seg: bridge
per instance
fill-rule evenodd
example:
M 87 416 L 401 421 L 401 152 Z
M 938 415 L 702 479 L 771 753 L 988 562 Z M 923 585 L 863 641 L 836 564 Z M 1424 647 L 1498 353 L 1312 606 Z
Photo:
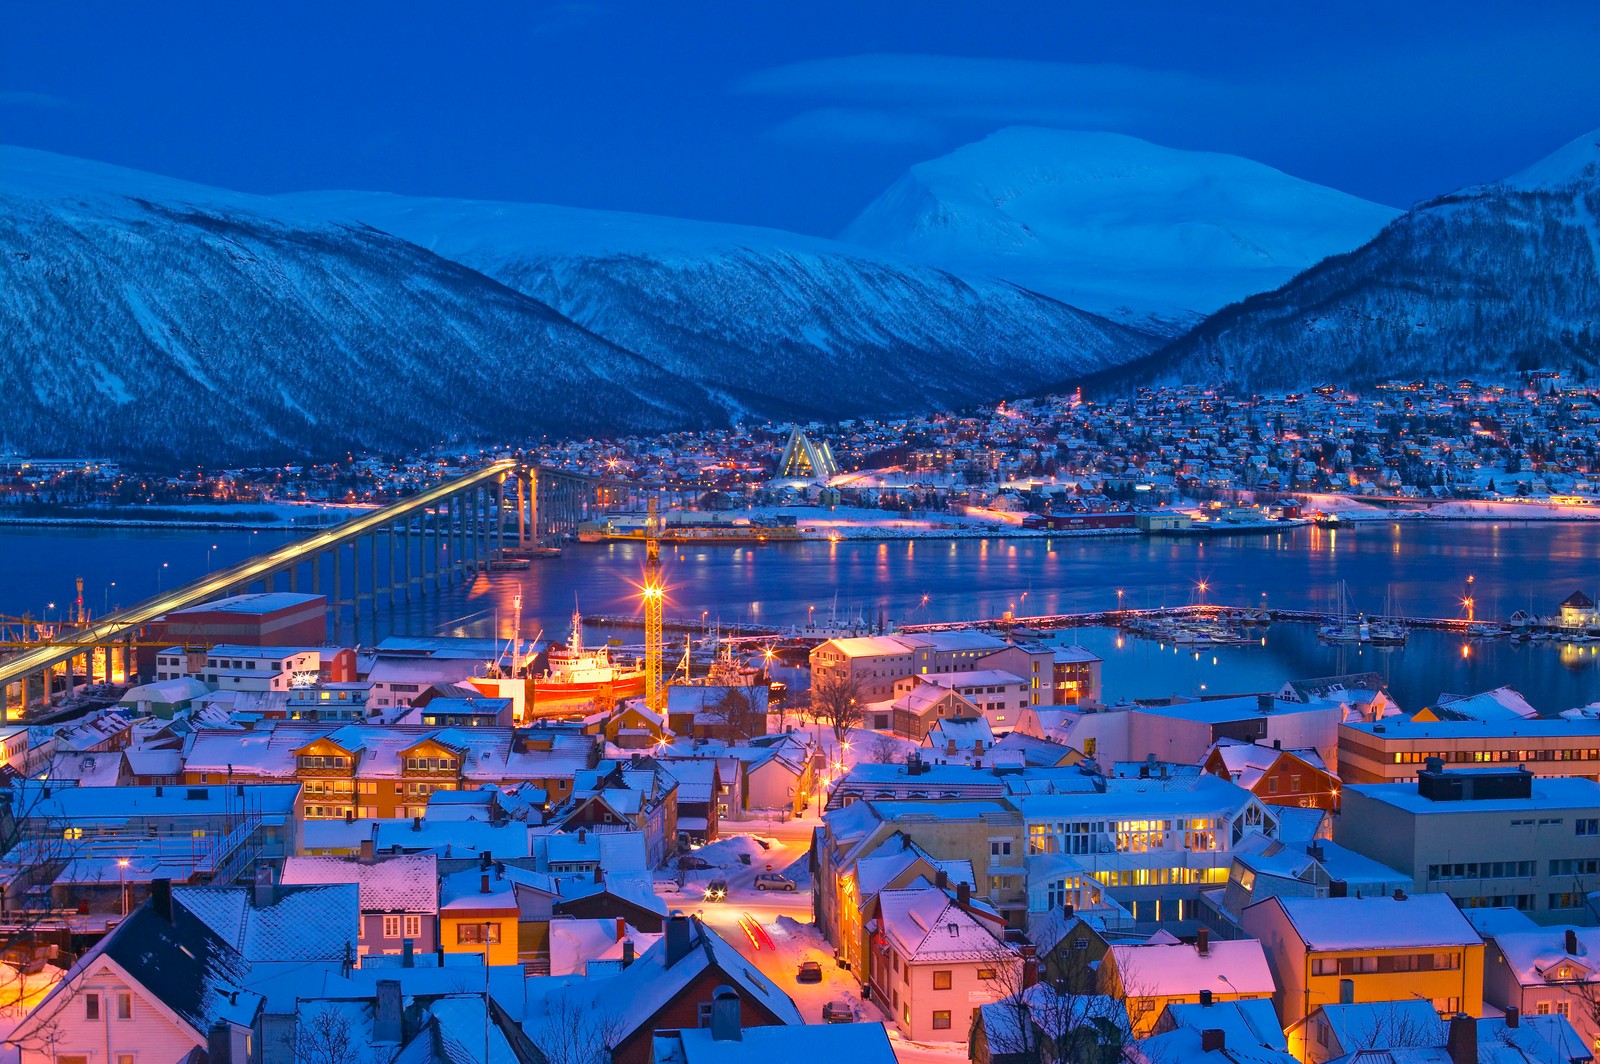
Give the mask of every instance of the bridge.
M 12 702 L 26 708 L 37 699 L 50 700 L 59 670 L 69 690 L 77 676 L 87 683 L 112 677 L 119 653 L 124 676 L 134 675 L 136 646 L 146 626 L 165 615 L 229 595 L 278 590 L 324 594 L 330 617 L 338 618 L 346 607 L 375 615 L 383 602 L 391 607 L 487 569 L 492 561 L 565 539 L 575 533 L 579 524 L 610 508 L 635 506 L 652 494 L 671 498 L 670 489 L 544 467 L 506 458 L 443 481 L 415 495 L 328 528 L 95 619 L 92 624 L 63 631 L 0 662 L 0 723 L 6 720 Z

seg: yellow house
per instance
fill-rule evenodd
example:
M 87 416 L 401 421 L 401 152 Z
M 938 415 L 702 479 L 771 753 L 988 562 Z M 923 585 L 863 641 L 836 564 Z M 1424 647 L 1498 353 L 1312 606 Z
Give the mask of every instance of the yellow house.
M 465 953 L 483 956 L 489 965 L 513 965 L 519 963 L 519 909 L 511 880 L 500 870 L 491 865 L 448 875 L 441 880 L 439 917 L 440 929 L 439 945 L 448 953 Z
M 1261 942 L 1277 986 L 1275 1003 L 1286 1028 L 1299 1022 L 1321 1005 L 1344 1003 L 1385 1002 L 1419 998 L 1429 1001 L 1440 1015 L 1483 1015 L 1484 942 L 1447 894 L 1406 895 L 1398 891 L 1391 897 L 1270 898 L 1243 909 L 1240 921 L 1243 932 Z

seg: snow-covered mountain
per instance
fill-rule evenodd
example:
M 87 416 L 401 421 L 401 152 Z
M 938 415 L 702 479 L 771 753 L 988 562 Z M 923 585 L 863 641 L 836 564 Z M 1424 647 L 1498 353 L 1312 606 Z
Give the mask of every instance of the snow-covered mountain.
M 777 232 L 734 238 L 727 229 L 668 220 L 480 204 L 432 204 L 445 233 L 425 247 L 372 221 L 328 212 L 330 197 L 254 197 L 26 149 L 0 149 L 0 395 L 8 414 L 0 438 L 32 450 L 223 461 L 252 454 L 406 448 L 450 437 L 489 441 L 548 433 L 633 431 L 722 423 L 733 411 L 829 417 L 972 403 L 1035 389 L 1149 352 L 1155 339 L 1002 283 L 967 283 L 948 274 Z
M 1321 263 L 1279 289 L 1225 309 L 1146 360 L 1108 375 L 1123 382 L 1204 382 L 1254 389 L 1296 388 L 1321 383 L 1356 384 L 1389 378 L 1478 376 L 1507 377 L 1532 368 L 1558 368 L 1593 377 L 1600 362 L 1600 132 L 1584 135 L 1518 175 L 1434 199 L 1401 216 L 1364 247 Z
M 1173 150 L 1120 134 L 1012 127 L 912 168 L 849 224 L 841 239 L 934 264 L 965 276 L 994 275 L 1112 318 L 1174 331 L 1225 305 L 1277 286 L 1328 255 L 1348 251 L 1368 241 L 1398 211 L 1290 176 L 1237 155 Z
M 1032 391 L 1135 358 L 1155 348 L 1157 339 L 993 278 L 966 279 L 873 251 L 776 230 L 542 205 L 411 198 L 365 193 L 316 193 L 281 198 L 296 209 L 322 217 L 355 219 L 460 262 L 549 305 L 584 327 L 669 371 L 711 386 L 727 403 L 759 413 L 792 411 L 825 416 L 967 405 L 975 399 Z

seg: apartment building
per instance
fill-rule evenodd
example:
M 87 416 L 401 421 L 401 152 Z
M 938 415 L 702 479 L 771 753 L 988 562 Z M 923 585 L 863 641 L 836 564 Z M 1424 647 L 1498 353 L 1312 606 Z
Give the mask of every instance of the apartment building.
M 1340 778 L 1347 784 L 1414 782 L 1429 758 L 1436 758 L 1446 766 L 1520 765 L 1538 777 L 1579 777 L 1600 781 L 1600 717 L 1534 718 L 1509 717 L 1495 720 L 1412 720 L 1395 717 L 1376 721 L 1342 724 L 1338 736 Z

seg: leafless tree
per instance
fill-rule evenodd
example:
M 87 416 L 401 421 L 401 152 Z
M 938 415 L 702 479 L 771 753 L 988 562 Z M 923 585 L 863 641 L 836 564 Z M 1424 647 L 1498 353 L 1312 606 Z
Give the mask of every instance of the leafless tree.
M 532 1041 L 549 1064 L 610 1064 L 612 1052 L 626 1032 L 620 1016 L 597 1002 L 576 1000 L 568 994 L 556 993 L 549 1001 L 544 1021 Z
M 881 764 L 893 763 L 900 754 L 901 743 L 892 736 L 880 734 L 873 741 L 871 749 L 872 760 L 876 763 Z
M 837 741 L 842 742 L 852 728 L 858 727 L 864 718 L 860 702 L 860 687 L 853 676 L 835 671 L 830 671 L 815 677 L 810 692 L 810 714 L 814 720 L 829 727 Z
M 730 743 L 749 738 L 757 731 L 753 728 L 754 706 L 752 699 L 737 687 L 730 687 L 714 707 L 707 707 L 705 714 L 709 719 L 717 721 L 723 733 L 721 737 Z
M 999 1020 L 986 1034 L 990 1056 L 1004 1056 L 1030 1064 L 1111 1064 L 1122 1057 L 1126 1036 L 1126 1015 L 1120 1000 L 1096 991 L 1085 959 L 1083 978 L 1026 985 L 1033 976 L 1029 966 L 1037 962 L 1021 958 L 1011 945 L 996 941 L 993 965 L 985 969 L 992 974 L 984 981 L 997 1000 L 991 1012 Z
M 297 1018 L 293 1034 L 285 1036 L 296 1064 L 355 1064 L 359 1054 L 355 1034 L 348 1016 L 326 1005 Z

